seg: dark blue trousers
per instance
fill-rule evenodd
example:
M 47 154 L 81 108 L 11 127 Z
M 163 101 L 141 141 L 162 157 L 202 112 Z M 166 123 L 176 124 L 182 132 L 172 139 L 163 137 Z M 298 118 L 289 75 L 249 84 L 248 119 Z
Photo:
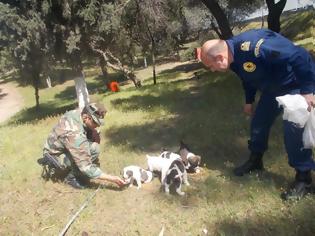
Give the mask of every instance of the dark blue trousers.
M 252 119 L 251 124 L 249 146 L 248 145 L 249 150 L 253 152 L 264 153 L 268 148 L 268 141 L 270 129 L 276 118 L 281 112 L 283 108 L 279 108 L 278 104 L 275 98 L 277 96 L 281 96 L 278 94 L 262 93 L 262 94 L 256 108 L 255 113 Z M 305 171 L 315 169 L 315 164 L 312 157 L 312 149 L 304 149 L 303 146 L 302 136 L 303 134 L 304 128 L 298 128 L 294 123 L 283 120 L 284 136 L 284 141 L 286 150 L 288 155 L 288 159 L 289 165 L 297 170 L 301 171 Z M 293 90 L 288 92 L 291 94 L 296 94 L 300 92 L 297 90 Z

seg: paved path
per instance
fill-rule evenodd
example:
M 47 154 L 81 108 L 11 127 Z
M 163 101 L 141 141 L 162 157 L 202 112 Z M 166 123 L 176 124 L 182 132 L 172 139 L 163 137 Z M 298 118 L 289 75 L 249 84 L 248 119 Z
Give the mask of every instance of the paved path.
M 4 122 L 5 121 L 19 111 L 23 106 L 24 102 L 22 97 L 18 91 L 18 90 L 13 84 L 4 82 L 3 80 L 0 80 L 0 123 Z

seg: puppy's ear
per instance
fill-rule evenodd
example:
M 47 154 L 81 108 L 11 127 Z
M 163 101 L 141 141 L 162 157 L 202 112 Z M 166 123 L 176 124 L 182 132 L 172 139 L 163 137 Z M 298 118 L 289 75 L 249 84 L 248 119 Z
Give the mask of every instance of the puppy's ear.
M 196 156 L 196 158 L 197 160 L 199 166 L 201 162 L 201 156 L 197 155 Z
M 133 176 L 133 172 L 129 170 L 125 172 L 127 173 L 126 174 L 128 177 L 129 178 Z
M 150 182 L 152 178 L 152 173 L 149 171 L 147 171 L 143 169 L 140 170 L 141 177 L 141 181 L 146 182 Z
M 186 145 L 182 139 L 180 142 L 180 150 L 183 149 L 188 149 L 186 150 L 190 151 L 189 146 L 188 148 L 187 143 Z

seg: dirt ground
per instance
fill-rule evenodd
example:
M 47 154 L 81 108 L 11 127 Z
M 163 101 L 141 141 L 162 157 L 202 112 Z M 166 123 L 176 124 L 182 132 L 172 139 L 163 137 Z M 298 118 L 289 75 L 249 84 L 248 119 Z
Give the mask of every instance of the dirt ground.
M 5 121 L 16 113 L 22 108 L 24 103 L 22 97 L 19 93 L 16 87 L 11 83 L 7 83 L 3 80 L 0 80 L 0 123 L 4 122 Z

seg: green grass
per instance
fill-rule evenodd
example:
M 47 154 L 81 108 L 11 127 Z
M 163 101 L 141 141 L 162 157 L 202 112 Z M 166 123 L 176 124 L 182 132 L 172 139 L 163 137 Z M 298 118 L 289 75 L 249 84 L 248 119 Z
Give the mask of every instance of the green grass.
M 315 40 L 315 12 L 314 10 L 312 11 L 308 11 L 300 13 L 296 13 L 289 16 L 283 19 L 281 22 L 282 31 L 283 35 L 289 38 L 294 41 L 297 41 L 302 40 L 308 38 L 312 38 L 313 44 Z
M 315 12 L 311 10 L 308 11 L 292 13 L 288 15 L 281 16 L 280 20 L 281 24 L 281 34 L 293 41 L 296 42 L 307 39 L 314 43 L 315 41 Z M 250 29 L 256 28 L 257 29 L 261 28 L 261 21 L 256 21 L 258 20 L 243 24 L 241 24 L 233 30 L 235 34 L 246 31 Z M 265 19 L 264 27 L 267 28 L 268 26 L 267 20 Z
M 165 235 L 205 235 L 201 232 L 206 229 L 210 235 L 313 235 L 315 231 L 315 197 L 312 195 L 296 203 L 288 203 L 282 202 L 279 195 L 294 177 L 294 171 L 288 166 L 283 144 L 281 116 L 273 127 L 270 137 L 269 149 L 265 157 L 266 172 L 238 178 L 233 175 L 232 170 L 248 157 L 247 145 L 249 120 L 242 114 L 243 92 L 239 80 L 232 74 L 207 73 L 199 66 L 194 63 L 178 65 L 173 68 L 167 67 L 158 74 L 157 85 L 152 85 L 151 70 L 140 70 L 136 73 L 143 81 L 143 87 L 137 90 L 130 84 L 122 86 L 120 93 L 112 93 L 104 90 L 104 83 L 98 75 L 99 71 L 92 67 L 87 70 L 87 83 L 92 99 L 102 101 L 109 111 L 102 129 L 101 159 L 101 168 L 108 173 L 119 175 L 124 166 L 134 164 L 146 167 L 146 154 L 158 154 L 163 147 L 177 152 L 180 139 L 184 139 L 194 152 L 202 156 L 203 168 L 200 174 L 188 176 L 191 186 L 184 186 L 183 190 L 188 194 L 184 197 L 173 195 L 167 196 L 160 191 L 160 182 L 156 179 L 138 191 L 134 187 L 120 191 L 110 188 L 101 189 L 85 210 L 79 216 L 66 235 L 81 235 L 84 231 L 91 235 L 158 235 L 162 227 L 165 226 Z M 6 123 L 0 126 L 0 235 L 57 235 L 93 190 L 74 190 L 61 183 L 44 182 L 40 177 L 41 170 L 35 161 L 41 156 L 43 143 L 51 129 L 65 111 L 75 107 L 74 81 L 68 80 L 49 89 L 40 89 L 41 112 L 35 112 L 33 89 L 29 87 L 18 87 L 25 100 L 25 108 Z M 196 70 L 202 79 L 192 79 L 192 74 Z M 111 78 L 119 79 L 119 74 L 111 74 Z
M 159 74 L 158 85 L 153 86 L 151 77 L 147 79 L 141 89 L 135 89 L 130 85 L 121 87 L 122 91 L 118 93 L 94 93 L 92 97 L 103 101 L 109 110 L 102 132 L 101 168 L 110 173 L 119 175 L 122 168 L 127 165 L 134 164 L 146 167 L 145 153 L 159 153 L 162 147 L 177 151 L 179 139 L 184 139 L 194 151 L 203 157 L 203 171 L 198 175 L 189 176 L 191 186 L 183 188 L 188 193 L 184 198 L 175 195 L 167 196 L 160 191 L 160 185 L 157 179 L 146 185 L 139 192 L 134 188 L 117 191 L 102 189 L 71 227 L 68 235 L 77 235 L 85 231 L 93 235 L 157 235 L 164 224 L 167 235 L 202 235 L 202 230 L 207 229 L 210 235 L 310 235 L 315 230 L 314 215 L 315 197 L 309 197 L 295 204 L 285 204 L 280 199 L 279 194 L 293 178 L 293 170 L 288 167 L 282 141 L 281 123 L 279 119 L 272 132 L 269 149 L 265 159 L 267 171 L 261 174 L 237 178 L 233 176 L 232 169 L 247 157 L 248 121 L 241 111 L 243 101 L 242 90 L 238 79 L 232 74 L 213 74 L 200 70 L 201 80 L 190 79 L 190 74 L 180 73 L 170 69 Z M 42 112 L 38 115 L 34 114 L 31 99 L 26 101 L 26 108 L 7 123 L 0 127 L 1 141 L 0 180 L 1 178 L 0 201 L 2 206 L 0 210 L 0 234 L 43 235 L 56 235 L 93 190 L 75 191 L 60 183 L 45 182 L 40 179 L 40 169 L 35 160 L 41 155 L 42 145 L 51 128 L 57 121 L 61 113 L 73 106 L 74 102 L 71 98 L 74 86 L 69 82 L 50 89 L 41 89 Z M 95 73 L 87 79 L 89 88 L 101 83 Z M 26 94 L 30 92 L 29 88 L 25 87 L 20 90 Z

